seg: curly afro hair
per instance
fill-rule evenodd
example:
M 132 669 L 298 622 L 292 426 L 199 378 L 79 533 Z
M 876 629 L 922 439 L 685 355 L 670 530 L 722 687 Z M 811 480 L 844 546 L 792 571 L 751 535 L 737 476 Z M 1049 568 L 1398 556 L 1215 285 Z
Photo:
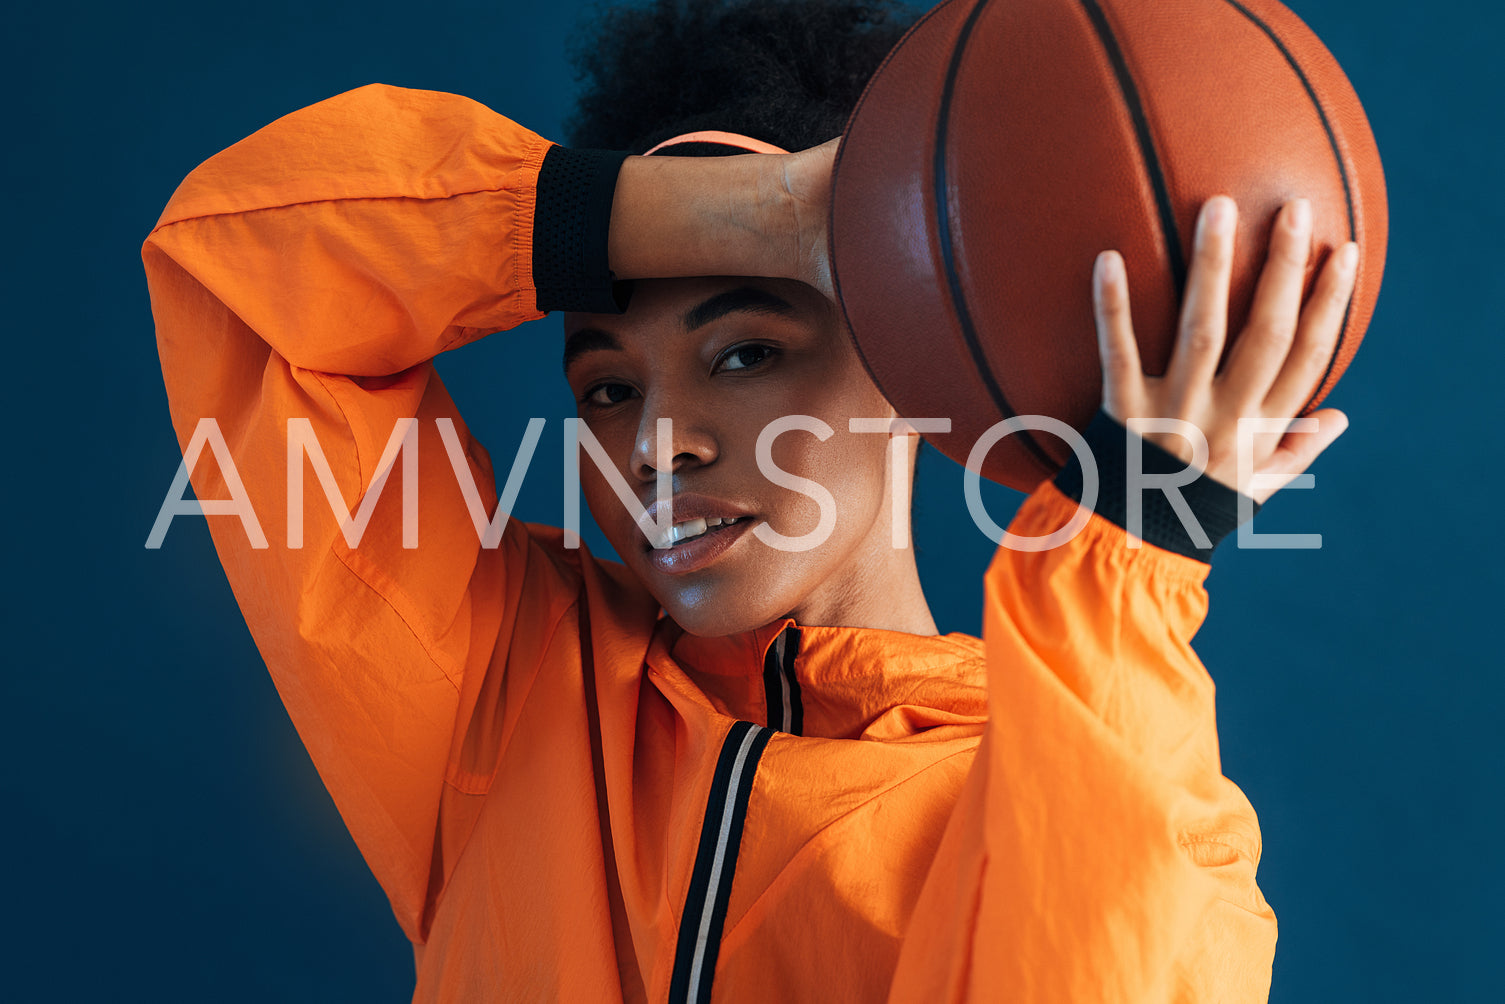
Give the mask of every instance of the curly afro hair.
M 642 153 L 663 140 L 688 131 L 712 129 L 742 133 L 793 151 L 813 146 L 839 135 L 866 82 L 920 12 L 892 0 L 652 0 L 648 3 L 607 8 L 595 14 L 570 55 L 581 87 L 575 110 L 564 125 L 568 144 L 577 148 L 614 149 Z

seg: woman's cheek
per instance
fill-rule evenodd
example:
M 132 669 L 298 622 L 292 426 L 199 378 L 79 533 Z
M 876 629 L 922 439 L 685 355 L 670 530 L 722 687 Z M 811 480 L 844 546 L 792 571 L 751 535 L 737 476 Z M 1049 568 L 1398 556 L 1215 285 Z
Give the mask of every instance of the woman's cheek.
M 847 541 L 864 531 L 881 505 L 885 483 L 886 436 L 854 434 L 842 428 L 823 441 L 803 430 L 784 433 L 775 443 L 770 455 L 778 471 L 765 473 L 771 476 L 790 475 L 812 481 L 830 495 L 835 519 L 829 541 Z M 808 487 L 780 488 L 779 522 L 772 527 L 787 536 L 803 536 L 817 530 L 825 513 L 822 499 L 806 493 Z
M 577 452 L 575 460 L 578 465 L 580 488 L 588 510 L 613 548 L 622 556 L 646 538 L 636 524 L 635 520 L 586 449 L 582 446 Z M 622 449 L 615 444 L 602 441 L 608 456 L 617 457 L 622 455 Z M 634 487 L 631 479 L 618 468 L 617 475 L 626 479 L 627 484 Z

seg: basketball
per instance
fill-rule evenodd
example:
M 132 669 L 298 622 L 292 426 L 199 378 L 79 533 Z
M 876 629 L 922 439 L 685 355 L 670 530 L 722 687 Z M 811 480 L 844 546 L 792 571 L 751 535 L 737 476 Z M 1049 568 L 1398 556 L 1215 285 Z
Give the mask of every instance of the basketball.
M 1374 309 L 1388 239 L 1385 187 L 1378 151 L 1359 99 L 1335 60 L 1304 22 L 1272 0 L 945 0 L 911 29 L 875 73 L 842 134 L 833 180 L 830 250 L 838 301 L 867 369 L 891 404 L 906 418 L 950 417 L 952 432 L 926 436 L 945 454 L 964 464 L 975 442 L 993 425 L 1016 415 L 1046 415 L 1083 429 L 1101 402 L 1102 384 L 1091 298 L 1091 270 L 1099 251 L 1119 249 L 1127 267 L 1134 326 L 1146 372 L 1163 373 L 1171 357 L 1198 209 L 1213 194 L 1230 194 L 1240 208 L 1229 315 L 1229 345 L 1244 325 L 1278 208 L 1297 196 L 1311 200 L 1314 250 L 1307 282 L 1333 249 L 1352 239 L 1360 248 L 1356 285 L 1337 345 L 1302 412 L 1310 412 L 1332 390 L 1354 356 Z M 1071 453 L 1066 441 L 1026 430 L 998 441 L 980 468 L 984 477 L 1026 491 L 1054 473 Z

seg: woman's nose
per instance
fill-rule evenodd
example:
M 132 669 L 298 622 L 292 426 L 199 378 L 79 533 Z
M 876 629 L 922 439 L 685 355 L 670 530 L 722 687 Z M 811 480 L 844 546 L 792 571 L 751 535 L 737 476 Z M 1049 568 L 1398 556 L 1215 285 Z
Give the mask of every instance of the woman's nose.
M 649 400 L 642 411 L 632 456 L 633 471 L 641 480 L 653 480 L 661 469 L 675 474 L 689 466 L 704 466 L 714 462 L 719 454 L 718 438 L 709 419 L 693 407 L 673 406 L 670 402 Z

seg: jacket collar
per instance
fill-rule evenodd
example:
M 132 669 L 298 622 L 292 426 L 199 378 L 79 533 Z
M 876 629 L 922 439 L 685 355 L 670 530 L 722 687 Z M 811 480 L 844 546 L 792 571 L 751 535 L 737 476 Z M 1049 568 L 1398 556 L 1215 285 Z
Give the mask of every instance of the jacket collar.
M 799 633 L 795 671 L 812 727 L 822 722 L 825 726 L 809 733 L 848 738 L 896 738 L 941 725 L 979 725 L 987 719 L 986 673 L 981 639 L 961 634 L 922 636 L 878 629 L 801 625 L 785 617 L 752 631 L 721 637 L 691 636 L 671 620 L 661 619 L 650 647 L 649 665 L 659 672 L 691 685 L 696 701 L 730 717 L 762 721 L 762 679 L 768 651 L 785 630 Z

